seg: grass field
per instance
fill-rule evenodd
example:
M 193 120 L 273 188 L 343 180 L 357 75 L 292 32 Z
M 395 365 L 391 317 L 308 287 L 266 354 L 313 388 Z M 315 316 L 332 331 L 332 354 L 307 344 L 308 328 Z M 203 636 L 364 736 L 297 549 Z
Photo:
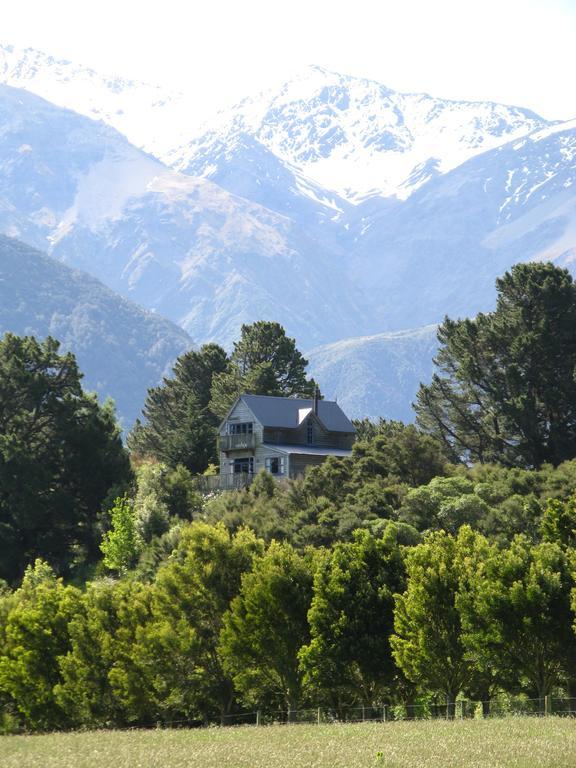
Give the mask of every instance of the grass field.
M 574 768 L 576 764 L 576 720 L 554 718 L 510 718 L 500 720 L 442 721 L 353 724 L 349 725 L 306 725 L 180 730 L 88 732 L 33 736 L 0 736 L 0 768 L 224 768 L 429 768 Z

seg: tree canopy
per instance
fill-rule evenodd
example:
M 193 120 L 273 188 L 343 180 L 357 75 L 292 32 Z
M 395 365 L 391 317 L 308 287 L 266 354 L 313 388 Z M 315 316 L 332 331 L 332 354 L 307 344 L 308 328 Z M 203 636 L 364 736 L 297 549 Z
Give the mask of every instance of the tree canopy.
M 212 388 L 212 399 L 211 406 L 214 412 L 223 417 L 227 412 L 237 396 L 243 392 L 254 394 L 284 396 L 313 397 L 316 386 L 315 382 L 305 376 L 308 362 L 298 350 L 294 339 L 287 336 L 283 327 L 277 322 L 259 321 L 249 325 L 242 325 L 240 340 L 236 342 L 226 371 L 215 377 Z
M 85 393 L 81 386 L 81 376 L 72 353 L 59 354 L 59 342 L 49 337 L 41 343 L 32 337 L 21 337 L 7 333 L 0 343 L 0 577 L 13 582 L 38 557 L 44 557 L 58 572 L 68 572 L 76 564 L 99 559 L 98 513 L 112 486 L 125 487 L 131 477 L 127 454 L 123 448 L 111 403 L 100 406 L 95 396 Z
M 498 295 L 496 311 L 459 321 L 446 318 L 437 333 L 441 347 L 435 361 L 439 371 L 428 385 L 421 386 L 415 407 L 419 424 L 428 432 L 440 438 L 455 458 L 475 462 L 499 462 L 509 466 L 538 467 L 547 461 L 555 465 L 576 455 L 576 286 L 568 271 L 547 263 L 518 264 L 496 281 Z
M 144 422 L 137 422 L 128 439 L 129 448 L 134 453 L 155 458 L 174 468 L 179 464 L 196 473 L 204 471 L 210 462 L 216 462 L 216 428 L 219 420 L 210 408 L 211 389 L 213 377 L 223 372 L 226 368 L 228 359 L 224 350 L 216 344 L 206 344 L 198 351 L 190 351 L 179 357 L 174 366 L 171 378 L 165 378 L 160 386 L 150 389 L 143 410 Z

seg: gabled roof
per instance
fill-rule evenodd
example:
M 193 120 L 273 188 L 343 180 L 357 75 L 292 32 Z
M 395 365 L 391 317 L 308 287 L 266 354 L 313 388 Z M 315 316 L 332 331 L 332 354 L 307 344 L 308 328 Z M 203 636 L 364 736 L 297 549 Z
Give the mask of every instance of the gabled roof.
M 252 412 L 257 420 L 265 427 L 295 429 L 302 423 L 304 411 L 313 411 L 314 402 L 310 399 L 281 397 L 243 394 L 240 397 Z M 318 405 L 318 418 L 328 431 L 350 433 L 354 433 L 356 429 L 335 401 L 319 400 Z

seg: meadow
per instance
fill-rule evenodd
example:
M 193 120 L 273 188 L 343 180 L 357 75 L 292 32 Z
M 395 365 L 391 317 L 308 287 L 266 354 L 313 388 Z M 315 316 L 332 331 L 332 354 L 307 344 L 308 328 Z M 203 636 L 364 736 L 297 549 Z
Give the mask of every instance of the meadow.
M 440 768 L 573 768 L 576 763 L 576 722 L 566 718 L 518 718 L 494 720 L 395 722 L 330 725 L 307 725 L 213 728 L 192 730 L 110 731 L 76 732 L 44 735 L 0 737 L 0 765 L 4 768 L 155 768 L 281 768 Z

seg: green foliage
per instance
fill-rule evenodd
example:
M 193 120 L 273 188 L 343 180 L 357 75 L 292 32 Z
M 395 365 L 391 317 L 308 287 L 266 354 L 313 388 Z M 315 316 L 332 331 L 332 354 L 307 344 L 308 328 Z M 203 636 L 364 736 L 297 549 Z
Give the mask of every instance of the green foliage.
M 67 653 L 70 647 L 68 624 L 79 611 L 80 593 L 73 587 L 65 586 L 46 563 L 37 560 L 34 566 L 27 567 L 22 584 L 8 604 L 8 609 L 4 618 L 3 643 L 0 653 L 0 694 L 8 695 L 16 710 L 30 728 L 45 729 L 66 725 L 69 721 L 54 696 L 54 688 L 60 679 L 58 659 Z
M 290 713 L 297 708 L 302 696 L 302 673 L 299 665 L 298 652 L 309 640 L 307 616 L 312 597 L 313 563 L 310 555 L 300 555 L 287 543 L 272 542 L 265 554 L 255 560 L 253 570 L 243 577 L 240 593 L 232 602 L 229 612 L 224 616 L 224 627 L 221 634 L 220 653 L 224 667 L 232 677 L 235 685 L 245 701 L 254 703 L 268 699 L 284 704 Z
M 549 499 L 544 510 L 540 527 L 543 540 L 560 544 L 560 545 L 574 549 L 576 546 L 576 494 L 565 501 L 557 499 Z
M 250 570 L 254 556 L 263 554 L 262 543 L 250 532 L 244 529 L 232 536 L 221 526 L 216 527 L 195 523 L 185 529 L 173 558 L 161 568 L 154 583 L 152 611 L 152 619 L 141 631 L 135 653 L 144 660 L 144 666 L 152 671 L 150 693 L 154 698 L 160 716 L 165 718 L 177 713 L 186 717 L 209 719 L 229 713 L 235 701 L 233 684 L 223 669 L 217 650 L 224 615 L 239 590 L 242 575 Z
M 249 325 L 242 325 L 240 340 L 235 344 L 228 366 L 225 371 L 214 377 L 212 388 L 211 410 L 222 418 L 226 415 L 237 396 L 243 393 L 283 396 L 313 397 L 316 385 L 314 381 L 306 378 L 306 367 L 308 363 L 297 349 L 293 338 L 287 337 L 285 331 L 279 323 L 267 321 L 259 321 Z
M 0 342 L 0 543 L 0 577 L 14 583 L 27 565 L 44 556 L 59 572 L 70 572 L 77 564 L 95 561 L 98 555 L 98 538 L 97 515 L 111 487 L 125 487 L 131 476 L 127 455 L 123 449 L 111 404 L 99 406 L 96 397 L 83 392 L 80 383 L 81 375 L 72 354 L 59 355 L 59 343 L 50 337 L 42 343 L 31 337 L 21 338 L 7 333 Z
M 480 314 L 473 320 L 445 320 L 438 333 L 441 348 L 435 360 L 440 374 L 435 374 L 431 384 L 420 388 L 416 407 L 419 425 L 441 439 L 456 458 L 482 462 L 492 461 L 511 466 L 538 467 L 547 461 L 555 465 L 576 456 L 576 382 L 574 376 L 576 365 L 576 287 L 568 271 L 547 263 L 518 264 L 496 282 L 498 293 L 497 309 L 492 313 Z
M 576 638 L 571 629 L 572 618 L 570 600 L 573 579 L 568 558 L 559 545 L 548 542 L 535 546 L 525 537 L 517 536 L 508 549 L 500 550 L 493 547 L 479 566 L 470 570 L 467 576 L 469 589 L 458 597 L 466 643 L 476 656 L 480 667 L 498 675 L 501 681 L 525 679 L 529 685 L 529 692 L 541 698 L 550 693 L 553 686 L 572 671 L 576 655 Z
M 216 443 L 216 430 L 219 420 L 209 406 L 213 379 L 226 369 L 227 359 L 225 351 L 216 344 L 206 344 L 198 351 L 190 351 L 179 357 L 174 366 L 172 378 L 165 378 L 162 385 L 149 390 L 143 412 L 145 423 L 137 422 L 128 439 L 129 448 L 135 454 L 146 457 L 152 457 L 174 468 L 181 464 L 193 473 L 203 472 L 210 463 L 217 460 Z
M 137 529 L 133 506 L 127 497 L 117 498 L 111 512 L 111 528 L 105 534 L 100 547 L 104 557 L 103 564 L 108 568 L 123 574 L 135 566 L 142 547 L 142 539 Z
M 315 574 L 313 598 L 308 616 L 312 641 L 300 650 L 300 658 L 307 682 L 315 690 L 316 696 L 324 697 L 334 706 L 360 702 L 369 706 L 379 698 L 396 673 L 389 642 L 393 627 L 394 592 L 402 590 L 405 585 L 403 564 L 396 538 L 396 531 L 393 524 L 387 528 L 383 539 L 376 539 L 366 531 L 356 531 L 353 542 L 337 544 L 320 561 Z
M 457 601 L 462 582 L 462 559 L 470 555 L 474 548 L 473 534 L 465 529 L 457 539 L 442 531 L 432 533 L 420 544 L 406 553 L 406 567 L 408 580 L 406 592 L 396 595 L 396 609 L 394 621 L 395 634 L 390 639 L 396 661 L 408 679 L 435 692 L 442 693 L 446 696 L 449 714 L 454 714 L 454 702 L 458 693 L 470 682 L 473 672 L 473 667 L 467 653 Z

